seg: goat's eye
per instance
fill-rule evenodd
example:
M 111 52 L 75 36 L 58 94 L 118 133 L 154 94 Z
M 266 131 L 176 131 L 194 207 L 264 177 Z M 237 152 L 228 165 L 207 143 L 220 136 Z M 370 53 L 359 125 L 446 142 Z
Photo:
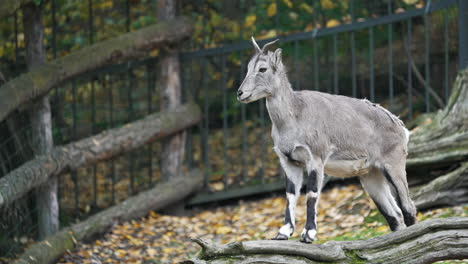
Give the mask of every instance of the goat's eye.
M 267 71 L 267 68 L 261 68 L 260 67 L 259 72 L 263 73 Z

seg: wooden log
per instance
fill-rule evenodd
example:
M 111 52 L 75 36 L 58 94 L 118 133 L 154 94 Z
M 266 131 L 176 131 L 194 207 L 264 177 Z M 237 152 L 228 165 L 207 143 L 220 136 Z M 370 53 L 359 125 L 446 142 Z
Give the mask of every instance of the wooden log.
M 174 19 L 158 23 L 133 32 L 127 33 L 114 38 L 91 45 L 45 64 L 8 82 L 0 87 L 0 122 L 14 110 L 28 102 L 45 94 L 55 87 L 70 79 L 83 73 L 97 69 L 103 66 L 113 64 L 127 60 L 145 57 L 154 49 L 178 43 L 190 36 L 193 30 L 193 26 L 187 18 L 181 17 Z
M 428 183 L 422 186 L 413 188 L 411 190 L 411 196 L 418 210 L 424 210 L 436 207 L 451 206 L 467 203 L 468 201 L 468 162 L 463 162 L 460 167 L 442 176 L 440 176 Z
M 407 166 L 409 169 L 446 166 L 449 164 L 456 164 L 468 159 L 468 68 L 459 73 L 452 89 L 452 92 L 447 105 L 444 109 L 422 118 L 423 123 L 419 125 L 411 135 L 408 147 L 409 151 Z
M 201 246 L 202 250 L 195 259 L 185 261 L 184 264 L 227 263 L 320 263 L 324 262 L 343 263 L 430 263 L 441 260 L 468 258 L 468 218 L 464 217 L 453 217 L 455 218 L 435 219 L 427 220 L 402 230 L 365 240 L 355 241 L 330 241 L 323 244 L 306 244 L 296 241 L 261 240 L 257 241 L 235 242 L 224 245 L 211 244 L 200 239 L 193 240 Z
M 56 234 L 46 238 L 45 240 L 34 244 L 25 251 L 13 264 L 53 263 L 68 250 L 72 250 L 76 245 L 78 241 L 86 240 L 91 238 L 106 231 L 116 223 L 139 218 L 144 216 L 150 211 L 155 210 L 159 210 L 173 203 L 184 199 L 194 192 L 201 188 L 203 184 L 203 173 L 198 170 L 194 170 L 180 177 L 175 177 L 166 182 L 158 184 L 152 189 L 140 193 L 128 199 L 123 202 L 94 215 L 83 221 L 61 231 Z
M 64 146 L 56 147 L 48 154 L 39 156 L 16 169 L 0 179 L 0 207 L 7 205 L 16 199 L 22 196 L 32 189 L 46 182 L 49 178 L 58 176 L 66 172 L 91 165 L 103 160 L 109 159 L 142 146 L 157 139 L 173 134 L 197 123 L 201 117 L 201 113 L 197 105 L 193 104 L 185 104 L 176 109 L 170 111 L 151 114 L 140 120 L 124 125 L 123 127 L 107 130 L 97 135 L 74 142 Z

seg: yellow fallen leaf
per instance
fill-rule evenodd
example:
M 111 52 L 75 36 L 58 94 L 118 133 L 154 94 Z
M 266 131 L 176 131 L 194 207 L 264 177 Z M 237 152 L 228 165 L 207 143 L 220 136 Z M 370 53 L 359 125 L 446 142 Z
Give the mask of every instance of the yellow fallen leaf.
M 377 230 L 375 231 L 384 232 L 388 230 L 388 227 L 384 225 L 381 226 L 375 229 Z
M 229 227 L 223 226 L 216 229 L 216 234 L 227 234 L 232 232 L 232 229 Z

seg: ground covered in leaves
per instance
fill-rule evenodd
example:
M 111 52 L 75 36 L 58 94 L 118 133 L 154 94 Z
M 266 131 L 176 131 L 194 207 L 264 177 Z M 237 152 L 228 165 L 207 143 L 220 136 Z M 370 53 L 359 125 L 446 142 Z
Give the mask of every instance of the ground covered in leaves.
M 118 224 L 98 240 L 85 244 L 80 244 L 74 252 L 67 253 L 58 263 L 62 264 L 75 263 L 175 263 L 191 257 L 199 250 L 198 246 L 190 241 L 190 238 L 198 237 L 220 243 L 272 238 L 282 224 L 286 200 L 281 194 L 270 197 L 247 201 L 241 201 L 237 204 L 206 208 L 193 209 L 188 212 L 189 216 L 180 217 L 163 215 L 153 212 L 139 220 Z M 320 240 L 315 243 L 322 243 L 328 240 L 349 240 L 364 239 L 390 232 L 382 216 L 378 213 L 374 204 L 363 191 L 360 186 L 354 185 L 334 188 L 323 193 L 319 205 L 319 213 L 318 218 L 319 228 L 318 235 Z M 439 209 L 417 214 L 419 221 L 431 218 L 438 218 L 452 216 L 468 216 L 468 205 L 456 207 Z M 297 217 L 298 221 L 296 231 L 293 239 L 298 239 L 305 221 L 305 198 L 301 197 L 298 204 Z

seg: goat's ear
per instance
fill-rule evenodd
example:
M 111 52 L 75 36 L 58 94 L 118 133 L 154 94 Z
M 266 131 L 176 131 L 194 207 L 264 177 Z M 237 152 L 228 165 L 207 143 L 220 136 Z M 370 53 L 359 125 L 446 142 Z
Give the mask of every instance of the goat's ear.
M 275 71 L 282 62 L 282 50 L 281 48 L 277 48 L 272 55 L 271 61 L 274 68 Z

